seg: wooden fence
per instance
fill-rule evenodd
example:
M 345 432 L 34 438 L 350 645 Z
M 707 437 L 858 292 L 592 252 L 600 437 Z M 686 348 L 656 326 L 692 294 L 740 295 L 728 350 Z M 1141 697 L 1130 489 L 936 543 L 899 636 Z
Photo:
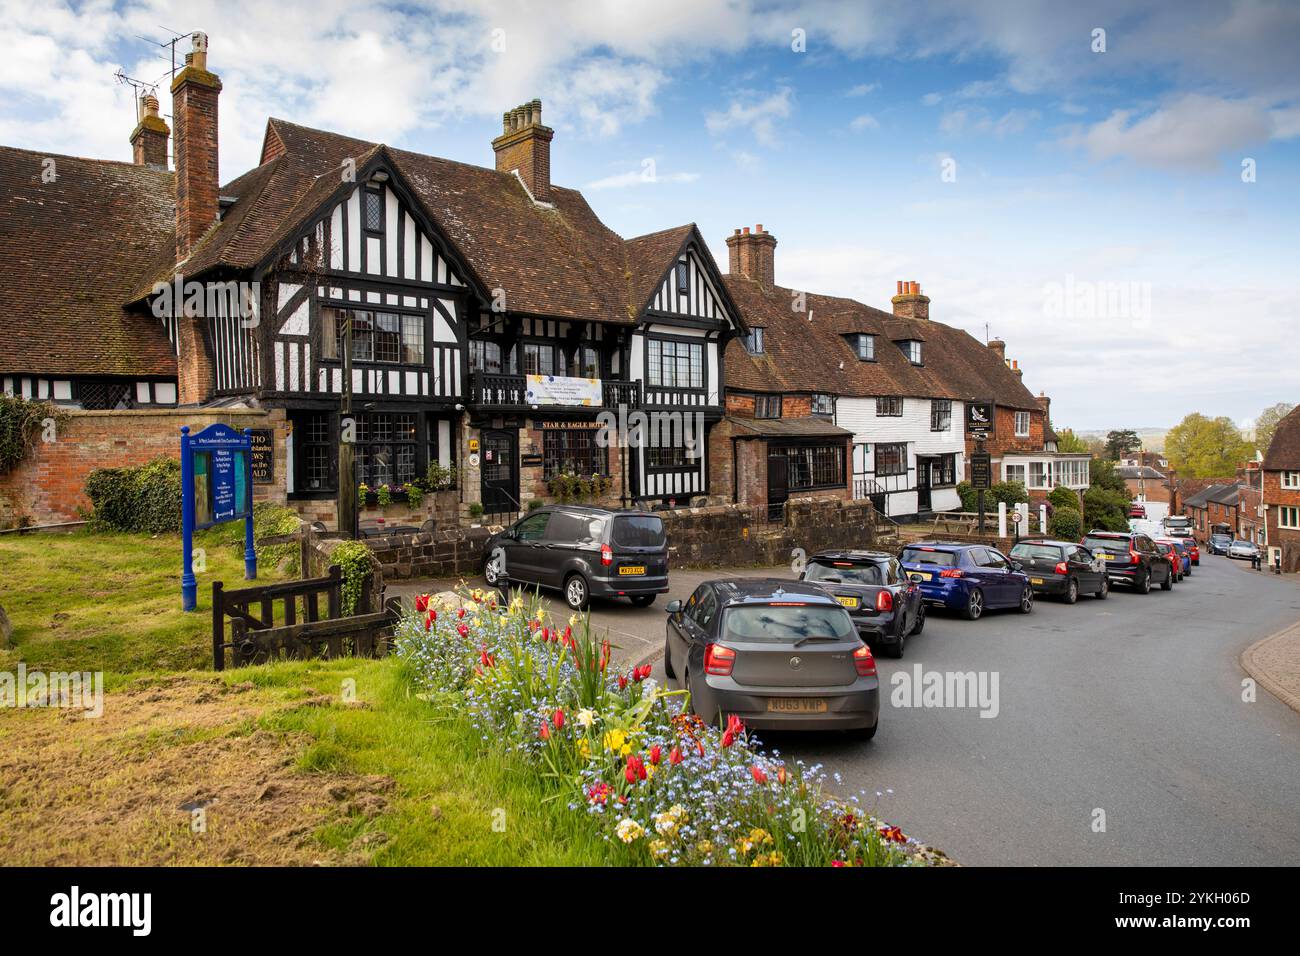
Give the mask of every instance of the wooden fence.
M 215 671 L 225 670 L 227 650 L 233 667 L 284 659 L 331 658 L 345 656 L 384 656 L 390 633 L 401 612 L 398 599 L 384 601 L 382 610 L 372 611 L 371 587 L 364 585 L 354 615 L 342 616 L 342 578 L 341 567 L 332 564 L 324 577 L 225 591 L 222 581 L 214 582 L 212 593 L 212 636 Z

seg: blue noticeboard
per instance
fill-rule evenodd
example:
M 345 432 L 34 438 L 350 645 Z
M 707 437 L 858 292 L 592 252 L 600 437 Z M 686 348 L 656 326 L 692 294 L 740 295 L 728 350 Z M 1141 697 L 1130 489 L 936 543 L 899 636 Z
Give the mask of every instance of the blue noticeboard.
M 252 451 L 251 430 L 245 429 L 242 434 L 223 424 L 216 423 L 191 436 L 187 425 L 181 430 L 183 558 L 182 589 L 184 611 L 195 610 L 197 603 L 197 582 L 193 572 L 193 531 L 236 520 L 245 520 L 245 578 L 252 581 L 257 577 L 256 556 L 253 541 L 252 490 Z

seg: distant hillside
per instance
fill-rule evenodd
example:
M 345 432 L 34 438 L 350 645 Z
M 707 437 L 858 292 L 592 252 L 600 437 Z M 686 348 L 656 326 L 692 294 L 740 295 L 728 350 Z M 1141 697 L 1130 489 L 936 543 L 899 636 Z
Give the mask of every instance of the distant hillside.
M 1168 428 L 1132 428 L 1141 439 L 1145 450 L 1159 452 L 1164 450 L 1165 437 L 1168 432 Z M 1097 430 L 1081 431 L 1076 433 L 1086 441 L 1093 439 L 1105 440 L 1110 429 L 1105 430 Z

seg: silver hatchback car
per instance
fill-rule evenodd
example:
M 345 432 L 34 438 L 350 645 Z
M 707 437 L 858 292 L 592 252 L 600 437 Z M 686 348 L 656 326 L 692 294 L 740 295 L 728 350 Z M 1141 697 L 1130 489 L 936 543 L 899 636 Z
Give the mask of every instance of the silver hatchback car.
M 804 730 L 845 729 L 866 740 L 874 736 L 879 722 L 879 681 L 872 652 L 860 637 L 846 609 L 830 594 L 814 583 L 774 579 L 711 580 L 700 585 L 687 601 L 668 602 L 664 668 L 669 678 L 689 690 L 692 709 L 703 719 L 723 721 L 734 714 L 752 728 Z

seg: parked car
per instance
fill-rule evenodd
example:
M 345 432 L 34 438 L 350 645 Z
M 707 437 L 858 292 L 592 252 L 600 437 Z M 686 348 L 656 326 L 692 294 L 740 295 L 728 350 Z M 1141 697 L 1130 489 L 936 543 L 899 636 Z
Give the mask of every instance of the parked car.
M 1250 560 L 1259 556 L 1259 549 L 1252 541 L 1240 539 L 1231 541 L 1226 554 L 1232 559 L 1236 559 L 1240 558 Z
M 1033 590 L 1026 575 L 1002 553 L 990 547 L 957 543 L 925 542 L 906 546 L 900 556 L 902 565 L 919 585 L 924 600 L 929 604 L 961 612 L 969 620 L 979 619 L 988 608 L 1017 608 L 1024 614 L 1033 610 Z
M 1131 518 L 1141 518 L 1145 519 L 1147 516 L 1147 511 L 1144 504 L 1140 502 L 1135 502 L 1130 505 L 1129 516 Z
M 490 586 L 519 585 L 559 590 L 570 609 L 585 610 L 591 598 L 628 597 L 637 607 L 652 605 L 657 594 L 669 591 L 667 542 L 661 516 L 649 512 L 574 505 L 541 506 L 486 542 L 483 555 L 483 572 Z
M 1177 568 L 1179 581 L 1192 573 L 1192 561 L 1187 543 L 1184 539 L 1176 537 L 1161 537 L 1154 539 L 1159 543 L 1168 544 L 1178 556 Z
M 702 719 L 723 722 L 732 714 L 754 728 L 805 730 L 844 728 L 867 740 L 875 735 L 879 720 L 879 681 L 872 651 L 861 639 L 847 609 L 819 585 L 809 582 L 774 579 L 706 580 L 687 599 L 668 602 L 664 660 L 666 675 L 689 692 L 690 705 Z
M 1188 555 L 1193 566 L 1199 566 L 1200 560 L 1200 548 L 1194 537 L 1190 536 L 1190 530 L 1187 537 L 1180 538 L 1187 550 Z
M 1105 599 L 1109 592 L 1109 581 L 1102 562 L 1083 546 L 1073 542 L 1043 539 L 1017 542 L 1011 549 L 1010 557 L 1022 566 L 1035 593 L 1060 597 L 1068 604 L 1075 604 L 1081 593 L 1091 594 L 1100 599 Z
M 861 638 L 874 648 L 882 650 L 891 657 L 902 658 L 908 636 L 921 633 L 925 623 L 925 606 L 919 587 L 907 575 L 897 557 L 883 552 L 852 550 L 818 552 L 810 557 L 799 579 L 820 585 L 847 609 Z
M 1216 533 L 1211 535 L 1208 542 L 1207 549 L 1211 554 L 1218 555 L 1226 555 L 1233 541 L 1230 535 Z
M 1175 582 L 1175 572 L 1172 560 L 1160 550 L 1149 536 L 1136 533 L 1090 531 L 1081 543 L 1105 562 L 1106 571 L 1112 585 L 1121 584 L 1131 587 L 1139 593 L 1146 594 L 1150 592 L 1152 585 L 1158 583 L 1163 590 L 1171 590 Z
M 1177 551 L 1172 543 L 1166 540 L 1155 540 L 1156 547 L 1171 563 L 1173 570 L 1173 581 L 1177 583 L 1182 581 L 1184 577 L 1183 569 L 1184 565 L 1182 555 Z

